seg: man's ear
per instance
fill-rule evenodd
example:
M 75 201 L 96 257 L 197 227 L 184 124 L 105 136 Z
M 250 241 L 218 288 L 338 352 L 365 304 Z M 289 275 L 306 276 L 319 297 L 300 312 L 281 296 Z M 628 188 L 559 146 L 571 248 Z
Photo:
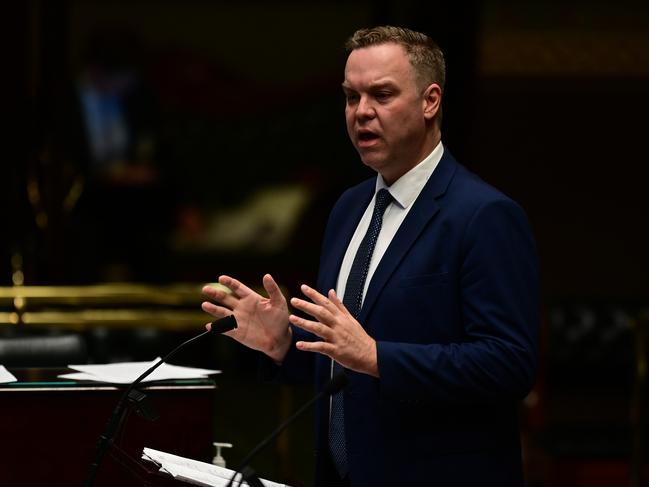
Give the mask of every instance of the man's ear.
M 440 86 L 435 83 L 433 83 L 428 86 L 424 92 L 423 97 L 423 105 L 424 111 L 423 111 L 425 119 L 431 120 L 437 115 L 441 108 L 442 94 Z

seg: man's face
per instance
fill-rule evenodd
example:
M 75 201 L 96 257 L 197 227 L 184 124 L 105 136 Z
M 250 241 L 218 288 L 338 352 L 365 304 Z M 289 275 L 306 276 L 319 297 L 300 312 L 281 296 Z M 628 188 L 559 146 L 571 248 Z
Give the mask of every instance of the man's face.
M 347 61 L 343 86 L 346 98 L 345 114 L 348 133 L 364 164 L 379 172 L 389 185 L 425 158 L 432 149 L 430 135 L 426 128 L 426 118 L 430 118 L 426 97 L 417 85 L 414 70 L 403 47 L 394 42 L 357 49 L 351 52 Z

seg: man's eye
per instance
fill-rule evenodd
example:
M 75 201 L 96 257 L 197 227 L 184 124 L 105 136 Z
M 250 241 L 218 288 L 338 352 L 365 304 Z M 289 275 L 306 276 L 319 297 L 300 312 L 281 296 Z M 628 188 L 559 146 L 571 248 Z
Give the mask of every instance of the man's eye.
M 377 92 L 375 96 L 377 100 L 382 101 L 386 101 L 390 98 L 391 94 L 390 92 Z
M 349 93 L 351 94 L 346 94 L 345 98 L 347 103 L 354 103 L 358 101 L 358 95 Z

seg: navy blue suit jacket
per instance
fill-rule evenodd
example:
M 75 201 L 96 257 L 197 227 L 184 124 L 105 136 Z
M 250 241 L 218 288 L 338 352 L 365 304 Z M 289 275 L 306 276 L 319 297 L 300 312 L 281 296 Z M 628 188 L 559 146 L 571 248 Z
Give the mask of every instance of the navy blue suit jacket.
M 417 485 L 502 487 L 523 485 L 517 412 L 518 403 L 529 391 L 535 378 L 539 317 L 537 259 L 533 236 L 525 214 L 518 205 L 461 166 L 446 152 L 387 249 L 371 280 L 358 320 L 377 342 L 379 378 L 346 370 L 350 382 L 344 391 L 346 436 L 352 486 L 404 485 L 415 481 Z M 325 232 L 317 287 L 322 294 L 334 287 L 345 251 L 358 223 L 375 190 L 374 177 L 344 192 L 332 211 Z M 293 346 L 281 368 L 281 375 L 295 379 L 314 372 L 318 390 L 329 378 L 331 361 L 326 357 L 298 351 Z M 329 401 L 321 401 L 316 410 L 317 431 L 318 477 L 322 478 L 327 441 Z M 294 328 L 295 339 L 318 339 Z

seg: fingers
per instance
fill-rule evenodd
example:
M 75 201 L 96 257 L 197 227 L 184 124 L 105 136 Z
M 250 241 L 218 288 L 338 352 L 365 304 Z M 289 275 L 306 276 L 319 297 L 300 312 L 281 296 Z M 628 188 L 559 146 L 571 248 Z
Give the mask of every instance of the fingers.
M 228 306 L 234 306 L 238 300 L 245 298 L 253 294 L 258 295 L 256 292 L 238 280 L 229 276 L 223 275 L 218 277 L 218 283 L 215 285 L 207 285 L 202 288 L 203 294 Z M 284 305 L 285 299 L 280 288 L 269 273 L 263 277 L 263 285 L 269 296 L 271 303 L 275 305 Z
M 225 275 L 221 275 L 223 276 L 219 276 L 218 282 L 232 290 L 235 294 L 242 298 L 254 292 L 254 291 L 236 279 Z
M 336 308 L 342 312 L 349 316 L 351 316 L 348 310 L 339 298 L 335 290 L 331 289 L 328 294 L 328 296 L 331 301 Z
M 222 318 L 228 316 L 232 314 L 232 310 L 223 306 L 219 306 L 211 302 L 206 301 L 201 304 L 202 310 L 216 318 Z
M 310 342 L 303 342 L 299 349 L 307 351 L 313 351 L 329 355 L 335 352 L 335 345 L 337 333 L 339 323 L 340 313 L 346 311 L 343 305 L 339 301 L 333 290 L 329 291 L 329 298 L 321 294 L 314 289 L 306 285 L 301 285 L 301 291 L 314 302 L 311 302 L 297 298 L 292 298 L 291 303 L 294 307 L 312 316 L 316 321 L 308 320 L 295 315 L 290 315 L 289 320 L 292 324 L 314 334 L 324 340 L 313 344 Z M 340 304 L 341 309 L 336 305 L 336 301 Z M 330 298 L 335 297 L 335 301 Z
M 321 321 L 330 323 L 334 317 L 337 310 L 336 306 L 326 297 L 315 290 L 306 285 L 302 285 L 301 289 L 304 294 L 314 302 L 310 302 L 299 298 L 292 298 L 291 303 L 294 307 L 303 311 Z
M 232 289 L 218 282 L 203 286 L 202 293 L 207 296 L 211 299 L 225 303 L 230 300 L 230 305 L 235 303 L 238 298 L 238 296 L 234 293 Z
M 309 320 L 299 317 L 295 315 L 290 315 L 289 318 L 290 323 L 296 326 L 312 333 L 320 337 L 324 340 L 329 341 L 333 340 L 334 334 L 331 328 L 321 323 Z
M 202 289 L 203 294 L 222 305 L 231 309 L 234 310 L 240 300 L 255 293 L 249 288 L 239 281 L 229 276 L 221 275 L 223 276 L 219 276 L 218 283 L 204 286 Z
M 315 352 L 323 354 L 332 357 L 334 350 L 334 346 L 326 342 L 321 341 L 311 342 L 301 341 L 296 342 L 296 346 L 299 350 L 304 351 Z
M 331 324 L 333 320 L 333 316 L 327 309 L 322 306 L 297 298 L 292 298 L 291 301 L 292 306 L 295 308 L 305 312 L 319 321 L 324 323 Z
M 329 306 L 331 303 L 329 299 L 314 289 L 304 284 L 300 288 L 303 293 L 313 301 L 313 302 L 322 306 Z

